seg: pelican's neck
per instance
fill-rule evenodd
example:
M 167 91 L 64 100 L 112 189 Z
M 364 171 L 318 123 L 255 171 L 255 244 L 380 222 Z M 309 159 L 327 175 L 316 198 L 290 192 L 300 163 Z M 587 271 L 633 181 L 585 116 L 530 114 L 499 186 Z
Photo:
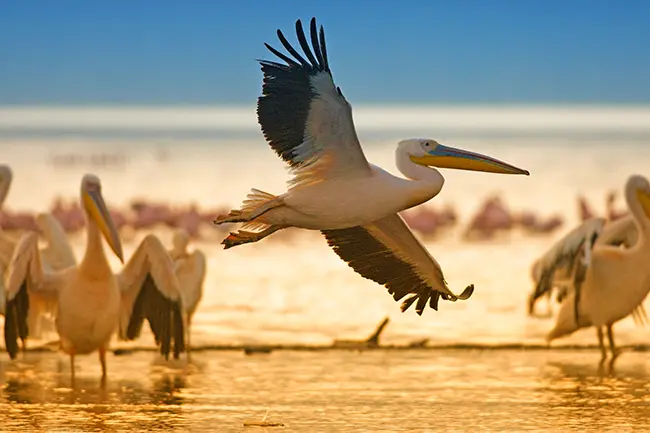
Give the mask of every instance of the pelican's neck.
M 417 164 L 411 160 L 409 154 L 398 149 L 396 155 L 396 165 L 399 171 L 407 178 L 411 181 L 408 190 L 410 191 L 405 198 L 406 202 L 406 209 L 419 205 L 435 197 L 441 190 L 444 183 L 444 179 L 440 173 L 435 169 Z
M 108 260 L 104 251 L 101 233 L 97 225 L 92 218 L 87 218 L 87 244 L 85 253 L 79 268 L 83 271 L 95 275 L 97 274 L 112 273 Z
M 438 186 L 439 187 L 438 191 L 441 189 L 444 182 L 444 179 L 440 173 L 435 169 L 417 164 L 411 160 L 409 154 L 398 149 L 396 153 L 396 165 L 399 171 L 406 177 L 411 180 L 418 181 Z
M 627 191 L 625 196 L 627 204 L 633 217 L 635 226 L 638 231 L 638 240 L 636 243 L 636 248 L 633 248 L 634 251 L 638 251 L 638 248 L 642 248 L 647 245 L 650 246 L 648 243 L 650 240 L 650 221 L 646 215 L 641 204 L 636 196 L 636 190 L 631 189 Z
M 189 257 L 189 254 L 186 248 L 175 245 L 174 246 L 173 248 L 170 252 L 170 259 L 175 260 Z

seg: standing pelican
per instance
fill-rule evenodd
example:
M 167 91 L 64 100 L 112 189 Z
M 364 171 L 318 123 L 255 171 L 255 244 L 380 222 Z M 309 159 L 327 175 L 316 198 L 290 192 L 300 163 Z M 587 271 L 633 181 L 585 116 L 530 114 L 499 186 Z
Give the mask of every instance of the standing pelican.
M 4 315 L 6 298 L 5 287 L 5 273 L 11 259 L 15 245 L 14 241 L 6 235 L 0 225 L 0 313 Z M 8 194 L 11 184 L 13 175 L 10 167 L 5 164 L 0 164 L 0 211 L 1 211 Z
M 580 289 L 588 265 L 590 261 L 591 251 L 595 246 L 606 245 L 630 248 L 639 240 L 634 218 L 630 214 L 614 221 L 594 217 L 585 221 L 558 241 L 539 259 L 532 266 L 532 276 L 535 287 L 528 300 L 528 314 L 533 316 L 535 303 L 546 294 L 550 302 L 554 287 L 557 289 L 557 299 L 560 303 L 567 294 Z M 640 326 L 649 320 L 642 303 L 632 313 L 635 322 Z
M 54 270 L 59 270 L 76 264 L 76 259 L 61 224 L 51 214 L 41 213 L 34 219 L 41 235 L 48 245 L 40 251 L 44 257 L 44 264 Z M 0 281 L 0 314 L 4 315 L 5 307 L 5 274 L 17 243 L 0 229 L 0 273 L 2 277 Z M 0 209 L 2 209 L 11 185 L 13 176 L 11 168 L 5 164 L 0 164 Z M 37 308 L 33 308 L 30 313 L 30 322 L 36 326 L 31 328 L 38 334 L 38 324 L 40 320 L 40 313 Z
M 294 176 L 286 193 L 277 196 L 254 189 L 242 207 L 216 219 L 214 224 L 246 222 L 238 233 L 231 233 L 223 242 L 226 248 L 260 240 L 281 229 L 292 227 L 321 231 L 334 251 L 359 274 L 387 287 L 396 301 L 412 294 L 402 305 L 403 312 L 417 299 L 416 312 L 421 315 L 428 301 L 431 308 L 437 309 L 439 297 L 448 300 L 467 299 L 473 291 L 473 285 L 468 286 L 460 296 L 454 295 L 447 285 L 440 266 L 411 232 L 398 213 L 427 201 L 440 192 L 444 182 L 442 175 L 433 167 L 450 168 L 509 174 L 530 174 L 524 170 L 489 157 L 444 146 L 431 139 L 412 139 L 401 141 L 396 150 L 396 166 L 406 178 L 396 177 L 367 161 L 356 134 L 350 105 L 334 83 L 329 65 L 323 27 L 318 33 L 316 23 L 312 18 L 310 29 L 311 49 L 299 20 L 295 23 L 298 41 L 307 59 L 303 58 L 289 43 L 279 29 L 276 34 L 293 59 L 265 43 L 267 48 L 286 64 L 265 60 L 259 61 L 264 75 L 262 93 L 257 106 L 258 119 L 263 133 L 273 150 L 288 164 Z
M 28 336 L 27 316 L 31 305 L 36 299 L 56 305 L 56 327 L 60 337 L 61 349 L 70 356 L 72 377 L 74 378 L 74 356 L 98 351 L 102 369 L 102 379 L 106 377 L 106 351 L 116 328 L 128 328 L 120 334 L 131 339 L 138 335 L 144 318 L 148 319 L 162 353 L 168 355 L 173 341 L 175 357 L 179 355 L 184 345 L 184 319 L 178 283 L 173 271 L 173 265 L 161 243 L 153 236 L 146 237 L 118 276 L 113 274 L 102 244 L 102 235 L 116 256 L 123 262 L 122 245 L 103 198 L 99 179 L 93 175 L 85 175 L 81 185 L 81 204 L 87 220 L 87 247 L 80 264 L 58 271 L 49 271 L 43 268 L 38 247 L 38 239 L 35 233 L 24 234 L 16 247 L 10 265 L 7 283 L 7 299 L 4 332 L 6 348 L 12 359 L 17 355 L 17 339 L 25 340 Z
M 583 327 L 596 327 L 603 362 L 607 356 L 604 340 L 603 328 L 606 328 L 612 360 L 618 356 L 618 351 L 615 346 L 613 334 L 613 324 L 630 314 L 640 306 L 650 290 L 650 222 L 650 184 L 643 176 L 635 175 L 628 179 L 625 189 L 625 197 L 637 229 L 638 240 L 632 247 L 626 248 L 610 245 L 594 245 L 586 264 L 585 273 L 579 288 L 568 294 L 562 302 L 555 326 L 546 337 L 549 342 L 557 338 L 568 335 Z
M 202 297 L 206 271 L 206 258 L 202 251 L 195 249 L 192 253 L 188 252 L 189 234 L 185 229 L 178 229 L 174 232 L 173 239 L 173 248 L 167 252 L 174 263 L 175 273 L 178 279 L 180 289 L 183 295 L 183 303 L 186 315 L 186 350 L 189 356 L 190 350 L 190 340 L 192 319 L 195 312 Z

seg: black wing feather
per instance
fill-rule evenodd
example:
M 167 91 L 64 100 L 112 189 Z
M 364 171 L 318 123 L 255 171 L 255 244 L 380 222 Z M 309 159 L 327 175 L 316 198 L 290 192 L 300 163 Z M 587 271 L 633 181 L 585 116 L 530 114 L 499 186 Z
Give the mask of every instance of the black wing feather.
M 182 318 L 182 307 L 179 301 L 175 301 L 167 298 L 158 291 L 152 276 L 148 273 L 144 280 L 138 295 L 135 301 L 126 332 L 126 339 L 133 340 L 139 336 L 145 319 L 148 321 L 156 343 L 160 348 L 160 353 L 168 358 L 173 345 L 174 358 L 178 358 L 181 352 L 185 351 L 185 339 L 184 326 Z
M 413 267 L 396 256 L 363 227 L 358 226 L 350 228 L 322 231 L 329 244 L 340 258 L 347 262 L 357 273 L 386 287 L 396 302 L 410 294 L 415 294 L 403 302 L 401 309 L 404 313 L 417 299 L 416 314 L 421 315 L 428 301 L 430 307 L 436 310 L 441 293 L 431 288 L 426 282 L 421 279 Z
M 7 300 L 5 308 L 4 336 L 6 349 L 11 359 L 15 359 L 18 353 L 18 337 L 24 342 L 28 336 L 28 322 L 27 322 L 29 307 L 29 297 L 26 280 L 21 285 L 19 291 L 11 300 Z
M 282 44 L 289 53 L 294 56 L 294 58 L 300 62 L 303 67 L 310 68 L 311 66 L 291 45 L 284 36 L 280 30 L 277 30 L 277 34 Z
M 328 61 L 326 45 L 324 32 L 323 25 L 322 27 L 321 25 L 319 34 L 320 36 L 320 44 L 323 58 L 324 62 L 324 70 L 329 71 L 329 65 Z
M 325 68 L 325 61 L 322 53 L 320 49 L 320 45 L 319 43 L 316 23 L 315 18 L 312 18 L 310 25 L 310 32 L 311 40 L 315 55 L 318 61 L 318 65 L 323 69 Z
M 316 22 L 312 18 L 311 29 L 311 39 L 314 56 L 309 46 L 300 19 L 296 23 L 297 36 L 301 46 L 311 63 L 307 62 L 290 44 L 280 30 L 277 31 L 278 38 L 284 47 L 295 60 L 266 44 L 268 50 L 287 64 L 264 60 L 259 61 L 264 75 L 262 90 L 262 95 L 258 99 L 257 111 L 259 124 L 266 139 L 277 154 L 292 167 L 298 166 L 306 162 L 297 159 L 294 150 L 305 141 L 305 129 L 311 102 L 317 96 L 311 85 L 310 78 L 324 72 L 330 74 L 323 30 L 321 25 L 320 42 L 315 34 Z
M 265 47 L 271 51 L 274 54 L 286 62 L 291 66 L 299 66 L 299 63 L 295 62 L 294 60 L 283 54 L 271 46 L 269 44 L 265 43 Z M 285 68 L 286 66 L 273 62 L 262 61 L 262 62 L 274 67 Z
M 298 40 L 305 54 L 313 67 L 316 68 L 320 65 L 319 64 L 313 55 L 306 39 L 304 31 L 300 20 L 296 20 L 296 31 Z

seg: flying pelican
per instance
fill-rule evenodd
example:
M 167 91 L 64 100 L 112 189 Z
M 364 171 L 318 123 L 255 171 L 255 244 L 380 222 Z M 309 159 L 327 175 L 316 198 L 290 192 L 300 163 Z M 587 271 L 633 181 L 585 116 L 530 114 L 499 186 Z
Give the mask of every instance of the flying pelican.
M 190 339 L 192 318 L 202 297 L 206 271 L 206 258 L 203 252 L 196 249 L 190 254 L 187 249 L 189 241 L 189 233 L 184 229 L 178 229 L 174 232 L 173 239 L 173 248 L 167 252 L 174 263 L 175 273 L 178 279 L 180 285 L 180 289 L 183 294 L 183 300 L 187 322 L 186 323 L 186 350 L 189 356 L 190 350 Z
M 56 327 L 60 337 L 60 348 L 71 357 L 71 376 L 74 378 L 74 356 L 98 351 L 102 369 L 102 380 L 106 377 L 106 352 L 113 334 L 119 326 L 121 336 L 131 340 L 138 335 L 144 319 L 148 319 L 162 353 L 168 356 L 173 342 L 176 358 L 184 348 L 184 315 L 178 282 L 173 271 L 173 265 L 162 245 L 155 236 L 146 236 L 118 276 L 112 271 L 102 244 L 102 235 L 116 256 L 123 262 L 123 255 L 121 241 L 102 196 L 100 180 L 91 174 L 84 176 L 81 185 L 81 203 L 87 222 L 87 247 L 80 264 L 60 271 L 49 271 L 43 268 L 39 251 L 37 233 L 26 233 L 16 247 L 11 261 L 7 281 L 7 299 L 4 331 L 6 348 L 12 359 L 17 355 L 17 339 L 25 340 L 28 336 L 27 316 L 30 306 L 36 299 L 56 305 Z
M 624 318 L 640 306 L 650 290 L 650 270 L 648 266 L 650 261 L 650 184 L 643 176 L 633 175 L 628 179 L 625 189 L 626 200 L 638 232 L 638 241 L 630 248 L 608 245 L 594 245 L 585 261 L 584 277 L 579 278 L 574 291 L 566 296 L 562 302 L 555 326 L 546 337 L 549 342 L 557 338 L 568 335 L 583 327 L 596 326 L 603 362 L 607 357 L 607 351 L 605 347 L 603 328 L 607 329 L 608 340 L 613 362 L 619 353 L 615 346 L 612 327 L 614 323 Z
M 473 291 L 473 285 L 468 286 L 461 295 L 454 295 L 445 281 L 440 266 L 413 234 L 398 213 L 427 201 L 440 193 L 445 178 L 434 167 L 512 174 L 530 174 L 526 171 L 489 157 L 445 146 L 431 139 L 412 139 L 400 141 L 396 151 L 396 166 L 407 179 L 394 176 L 367 161 L 356 134 L 350 105 L 333 81 L 328 59 L 323 27 L 317 32 L 316 20 L 312 18 L 310 35 L 313 53 L 299 19 L 296 23 L 297 37 L 306 59 L 293 48 L 279 29 L 277 36 L 293 59 L 265 43 L 266 48 L 287 64 L 263 60 L 259 62 L 264 75 L 262 93 L 257 106 L 258 119 L 265 137 L 274 151 L 289 164 L 293 178 L 286 193 L 277 196 L 254 189 L 240 209 L 215 219 L 215 224 L 242 222 L 246 224 L 236 233 L 232 233 L 222 242 L 226 248 L 260 240 L 279 230 L 289 227 L 320 230 L 336 253 L 358 273 L 386 287 L 397 302 L 408 294 L 414 294 L 401 305 L 404 312 L 417 298 L 416 312 L 421 315 L 428 301 L 431 308 L 437 309 L 439 297 L 448 300 L 467 299 Z

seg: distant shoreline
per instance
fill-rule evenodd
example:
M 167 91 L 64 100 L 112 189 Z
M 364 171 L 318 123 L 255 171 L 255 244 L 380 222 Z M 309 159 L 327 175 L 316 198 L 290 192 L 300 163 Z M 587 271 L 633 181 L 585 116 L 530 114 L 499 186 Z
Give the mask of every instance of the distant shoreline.
M 393 134 L 397 136 L 427 136 L 433 134 L 437 137 L 526 137 L 617 138 L 646 141 L 650 136 L 650 105 L 556 105 L 416 105 L 374 106 L 361 104 L 353 106 L 356 129 L 361 139 L 386 138 Z M 240 106 L 153 106 L 146 107 L 120 106 L 0 106 L 0 138 L 55 138 L 80 137 L 88 138 L 217 139 L 260 139 L 261 135 L 254 105 Z

